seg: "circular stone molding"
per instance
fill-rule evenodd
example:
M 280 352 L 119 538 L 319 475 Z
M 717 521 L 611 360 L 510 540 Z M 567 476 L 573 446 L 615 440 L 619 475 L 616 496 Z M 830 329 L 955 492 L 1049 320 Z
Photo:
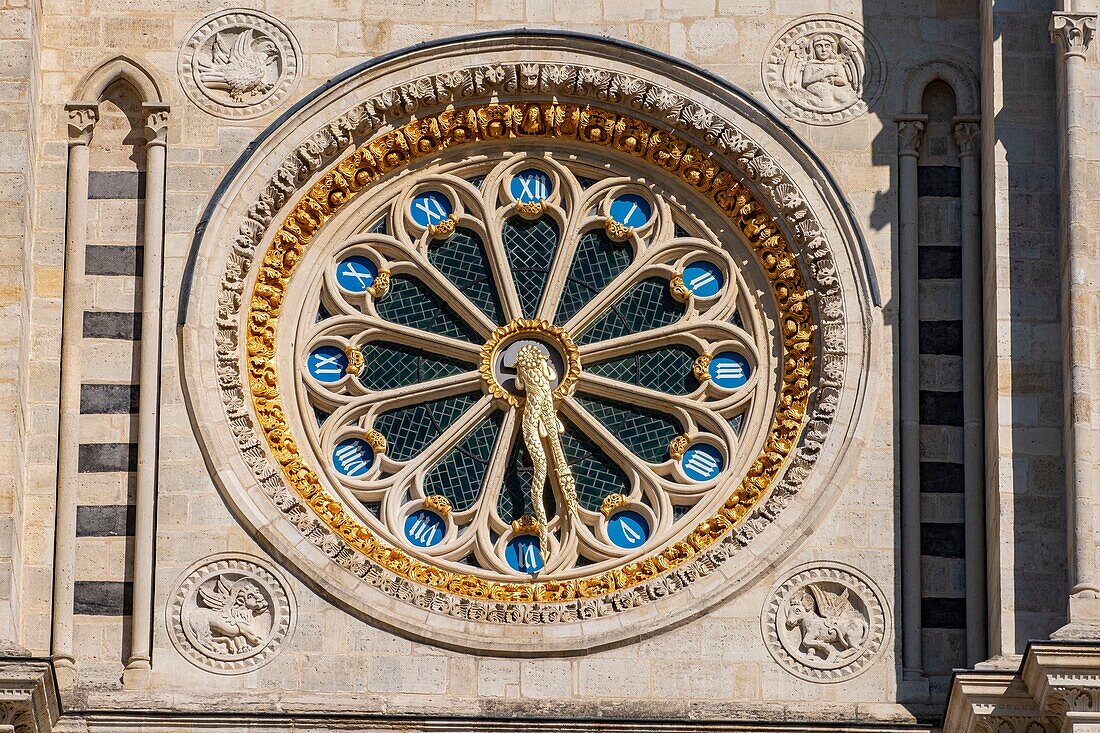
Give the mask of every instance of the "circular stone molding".
M 809 681 L 832 683 L 852 678 L 867 669 L 880 655 L 890 637 L 890 626 L 882 593 L 868 577 L 856 569 L 842 564 L 823 562 L 798 566 L 772 590 L 761 617 L 762 633 L 769 652 L 779 664 L 796 676 Z
M 211 115 L 229 119 L 248 119 L 264 115 L 276 108 L 291 92 L 298 79 L 301 53 L 297 40 L 284 24 L 261 11 L 229 9 L 206 16 L 189 31 L 178 57 L 177 69 L 184 90 L 191 101 Z
M 244 157 L 212 201 L 195 242 L 182 334 L 187 396 L 210 472 L 246 527 L 256 532 L 310 584 L 342 607 L 421 640 L 448 647 L 517 655 L 595 649 L 647 635 L 695 616 L 767 573 L 820 520 L 840 492 L 869 413 L 868 387 L 880 378 L 872 340 L 877 319 L 866 252 L 835 184 L 814 156 L 755 101 L 700 71 L 623 43 L 576 34 L 518 30 L 438 42 L 365 65 L 307 99 Z M 309 439 L 290 423 L 294 355 L 282 348 L 304 280 L 292 277 L 300 261 L 307 267 L 328 237 L 356 235 L 355 213 L 386 197 L 391 185 L 446 157 L 506 148 L 591 150 L 640 180 L 674 190 L 747 255 L 745 263 L 761 272 L 779 340 L 775 408 L 759 422 L 763 450 L 739 467 L 712 508 L 654 551 L 584 575 L 517 582 L 441 567 L 422 551 L 393 543 L 370 529 L 302 449 Z
M 838 124 L 862 115 L 881 93 L 885 79 L 883 56 L 876 44 L 857 23 L 841 16 L 824 14 L 805 17 L 785 27 L 774 39 L 762 65 L 762 75 L 764 87 L 771 101 L 788 116 L 811 124 L 822 125 Z
M 238 674 L 254 670 L 270 661 L 293 630 L 296 618 L 295 604 L 289 588 L 274 569 L 258 558 L 229 555 L 217 555 L 203 560 L 189 568 L 169 602 L 167 613 L 170 636 L 177 650 L 197 667 L 220 674 Z

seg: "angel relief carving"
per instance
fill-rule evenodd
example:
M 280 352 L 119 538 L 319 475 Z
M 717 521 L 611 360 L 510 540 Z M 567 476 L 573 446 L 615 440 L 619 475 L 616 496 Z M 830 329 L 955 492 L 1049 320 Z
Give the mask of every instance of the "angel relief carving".
M 843 36 L 826 33 L 819 33 L 798 40 L 792 47 L 784 65 L 783 76 L 784 84 L 791 93 L 800 97 L 810 105 L 824 111 L 836 111 L 857 102 L 862 89 L 864 70 L 863 58 L 853 42 Z
M 880 53 L 875 45 L 854 22 L 839 16 L 822 15 L 808 17 L 786 28 L 774 42 L 764 62 L 762 71 L 765 88 L 772 101 L 790 117 L 817 124 L 834 124 L 863 114 L 881 91 L 884 76 Z

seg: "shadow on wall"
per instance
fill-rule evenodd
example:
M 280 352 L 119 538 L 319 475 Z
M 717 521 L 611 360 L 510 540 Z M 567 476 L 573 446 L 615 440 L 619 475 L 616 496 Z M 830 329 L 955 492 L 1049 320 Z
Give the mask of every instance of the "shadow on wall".
M 863 0 L 862 20 L 866 33 L 883 51 L 887 72 L 886 89 L 868 110 L 882 125 L 869 150 L 873 166 L 890 166 L 890 189 L 878 192 L 868 219 L 872 230 L 889 232 L 891 285 L 883 316 L 897 354 L 900 334 L 899 276 L 918 278 L 920 353 L 915 384 L 894 384 L 895 445 L 901 446 L 901 397 L 908 389 L 918 396 L 920 514 L 919 548 L 898 548 L 919 556 L 920 602 L 919 661 L 904 660 L 903 572 L 898 572 L 894 598 L 899 699 L 920 715 L 942 709 L 953 667 L 966 658 L 965 624 L 960 635 L 956 597 L 968 597 L 961 553 L 970 532 L 984 535 L 988 600 L 983 657 L 1021 653 L 1029 639 L 1045 638 L 1065 622 L 1067 592 L 1063 458 L 1061 452 L 1062 409 L 1054 51 L 1047 30 L 1052 5 L 1001 5 L 945 0 L 935 4 L 936 17 L 927 18 L 928 4 Z M 952 136 L 936 129 L 950 113 L 952 89 L 935 67 L 946 61 L 976 81 L 983 77 L 981 4 L 999 57 L 997 88 L 978 89 L 984 141 L 981 152 L 981 264 L 984 362 L 985 486 L 987 523 L 949 528 L 963 518 L 964 442 L 960 415 L 961 385 L 951 384 L 951 364 L 961 361 L 931 337 L 943 325 L 931 322 L 962 319 L 950 312 L 960 298 L 962 274 L 950 262 L 951 233 L 961 226 L 952 198 L 955 172 L 923 170 L 954 167 L 942 159 Z M 917 180 L 918 274 L 899 270 L 899 115 L 922 113 L 930 117 L 920 149 Z M 895 507 L 901 509 L 901 448 L 895 451 Z M 920 109 L 907 109 L 906 86 L 918 80 Z M 948 283 L 957 272 L 958 287 Z

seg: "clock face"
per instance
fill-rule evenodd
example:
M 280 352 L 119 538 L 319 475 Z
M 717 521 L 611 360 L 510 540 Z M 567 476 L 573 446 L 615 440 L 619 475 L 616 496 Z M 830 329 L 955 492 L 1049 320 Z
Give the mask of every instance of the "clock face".
M 311 466 L 344 508 L 386 544 L 443 570 L 511 582 L 576 578 L 618 567 L 677 540 L 721 507 L 760 449 L 778 393 L 774 316 L 761 301 L 757 260 L 739 235 L 692 209 L 690 190 L 664 190 L 612 161 L 542 149 L 524 152 L 491 151 L 463 161 L 443 162 L 395 180 L 359 207 L 336 235 L 321 239 L 294 279 L 304 288 L 280 348 L 295 372 L 297 399 L 291 422 Z

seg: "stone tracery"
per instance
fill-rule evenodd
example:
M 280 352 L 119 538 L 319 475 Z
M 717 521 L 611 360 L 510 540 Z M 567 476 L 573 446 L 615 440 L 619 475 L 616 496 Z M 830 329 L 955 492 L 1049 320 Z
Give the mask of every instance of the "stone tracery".
M 848 265 L 834 260 L 833 246 L 803 194 L 781 165 L 731 122 L 664 86 L 625 74 L 580 65 L 518 62 L 472 67 L 421 78 L 376 93 L 307 138 L 274 173 L 243 221 L 235 246 L 226 259 L 225 288 L 219 297 L 218 372 L 227 408 L 228 424 L 259 484 L 310 543 L 322 549 L 334 561 L 385 595 L 459 618 L 503 623 L 554 624 L 608 616 L 673 595 L 712 573 L 773 522 L 807 480 L 838 411 L 850 420 L 844 401 L 845 331 L 860 319 L 846 321 L 840 284 Z M 675 150 L 654 152 L 673 174 L 703 190 L 710 190 L 720 168 L 691 144 L 709 146 L 737 172 L 730 180 L 744 181 L 743 193 L 759 192 L 768 203 L 755 212 L 776 211 L 781 219 L 766 235 L 782 232 L 800 249 L 814 286 L 814 301 L 806 301 L 788 287 L 778 286 L 777 297 L 797 310 L 819 313 L 821 325 L 819 389 L 803 442 L 798 443 L 782 477 L 731 532 L 723 521 L 706 525 L 721 538 L 702 549 L 675 550 L 672 570 L 654 573 L 643 565 L 635 586 L 617 589 L 615 582 L 592 585 L 588 591 L 606 595 L 566 601 L 557 606 L 538 603 L 567 596 L 520 592 L 486 600 L 476 584 L 455 586 L 473 593 L 468 599 L 420 584 L 440 582 L 435 576 L 400 577 L 364 558 L 315 516 L 283 483 L 258 445 L 242 393 L 234 387 L 238 338 L 234 325 L 241 300 L 243 281 L 257 246 L 276 213 L 304 180 L 368 132 L 422 108 L 438 107 L 459 99 L 497 94 L 553 94 L 565 99 L 606 99 L 616 108 L 635 108 L 646 117 L 684 133 L 685 138 L 659 131 L 643 121 L 624 135 L 603 140 L 609 145 L 628 144 L 626 150 L 644 156 L 652 143 L 674 140 Z M 404 142 L 375 142 L 374 153 L 385 153 L 384 173 L 410 156 L 410 151 L 432 151 L 431 140 L 411 124 Z M 359 186 L 373 179 L 350 165 L 362 152 L 350 157 L 342 169 Z M 316 221 L 317 199 L 302 204 L 316 211 L 290 223 Z M 476 134 L 477 125 L 461 126 L 460 134 Z M 348 192 L 333 190 L 334 201 Z M 715 196 L 720 208 L 728 202 Z
M 577 576 L 580 566 L 635 557 L 697 521 L 756 447 L 775 379 L 769 346 L 759 342 L 764 327 L 733 260 L 716 242 L 689 234 L 687 212 L 674 214 L 669 201 L 624 177 L 586 178 L 601 175 L 598 165 L 579 172 L 547 155 L 512 154 L 487 172 L 483 159 L 413 176 L 380 208 L 387 216 L 368 215 L 374 233 L 309 246 L 326 248 L 320 321 L 312 326 L 318 306 L 307 300 L 297 362 L 311 365 L 304 382 L 310 404 L 327 414 L 313 443 L 331 481 L 375 509 L 359 516 L 389 541 L 463 573 L 475 568 L 525 576 L 535 567 L 539 578 Z M 516 554 L 529 527 L 550 547 L 543 503 L 524 495 L 531 474 L 535 493 L 549 470 L 555 490 L 552 509 L 555 562 L 516 564 Z M 545 354 L 554 403 L 537 407 L 536 381 L 519 364 L 528 348 Z M 356 433 L 377 428 L 391 436 L 387 455 L 374 455 Z M 383 297 L 367 297 L 373 273 L 390 271 L 393 288 Z M 546 219 L 521 212 L 535 185 Z M 630 497 L 610 516 L 598 512 L 607 494 Z M 441 496 L 453 511 L 448 519 L 424 507 L 424 501 Z M 617 224 L 626 234 L 618 244 L 608 232 Z M 529 424 L 541 408 L 551 415 Z M 354 364 L 341 354 L 366 355 Z

